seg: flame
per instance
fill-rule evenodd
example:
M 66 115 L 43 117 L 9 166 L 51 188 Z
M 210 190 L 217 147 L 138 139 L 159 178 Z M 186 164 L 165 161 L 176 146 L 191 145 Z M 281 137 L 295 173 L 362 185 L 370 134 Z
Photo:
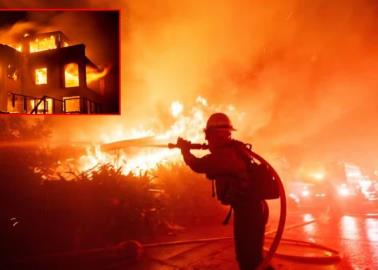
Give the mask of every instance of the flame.
M 95 69 L 91 68 L 87 68 L 86 71 L 86 76 L 87 84 L 91 84 L 90 83 L 98 80 L 106 76 L 108 73 L 110 69 L 111 68 L 106 67 L 101 71 L 99 71 Z
M 79 85 L 79 77 L 78 64 L 76 63 L 70 63 L 65 66 L 65 87 L 78 87 Z
M 47 84 L 47 68 L 39 68 L 35 70 L 35 83 L 38 85 Z
M 20 52 L 22 52 L 22 45 L 19 45 L 15 47 L 16 50 Z
M 50 37 L 45 38 L 41 39 L 37 38 L 35 40 L 31 40 L 29 44 L 30 48 L 30 53 L 38 52 L 57 48 L 55 38 L 52 34 Z
M 171 112 L 172 116 L 176 118 L 180 115 L 183 110 L 183 106 L 181 102 L 176 101 L 171 104 Z
M 38 99 L 31 99 L 30 102 L 29 100 L 31 109 L 34 109 L 37 104 L 38 104 L 37 111 L 37 113 L 46 113 L 50 114 L 53 113 L 53 99 L 51 98 L 46 98 L 44 101 L 40 102 L 42 100 Z
M 65 102 L 65 112 L 70 113 L 75 113 L 80 112 L 80 96 L 71 96 L 69 97 L 63 97 L 63 101 Z
M 78 87 L 79 85 L 79 75 L 78 64 L 74 63 L 70 63 L 65 66 L 65 87 Z M 109 70 L 109 68 L 105 68 L 101 71 L 97 71 L 96 69 L 91 68 L 87 68 L 86 70 L 86 74 L 87 84 L 89 84 L 102 78 L 108 74 Z
M 102 137 L 101 142 L 108 143 L 128 139 L 143 138 L 153 136 L 154 143 L 163 144 L 170 142 L 175 142 L 179 136 L 194 142 L 202 142 L 204 137 L 203 130 L 207 119 L 207 115 L 213 112 L 221 110 L 226 112 L 231 116 L 240 116 L 242 113 L 237 112 L 234 106 L 218 107 L 220 106 L 208 106 L 207 100 L 202 97 L 198 97 L 194 106 L 185 109 L 184 104 L 178 101 L 174 101 L 170 104 L 169 111 L 174 120 L 168 129 L 159 132 L 152 129 L 133 129 L 125 132 L 121 129 L 116 130 Z M 133 148 L 122 150 L 117 150 L 115 153 L 102 151 L 100 145 L 88 146 L 85 154 L 78 159 L 75 169 L 80 172 L 84 172 L 90 170 L 95 170 L 104 164 L 110 164 L 121 171 L 125 175 L 132 173 L 138 175 L 157 169 L 158 166 L 169 166 L 183 161 L 179 149 L 157 148 Z
M 122 173 L 125 174 L 133 173 L 139 175 L 148 171 L 156 169 L 160 165 L 165 165 L 180 162 L 181 156 L 179 150 L 163 149 L 142 149 L 135 153 L 131 154 L 120 149 L 117 154 L 102 152 L 98 144 L 94 148 L 88 147 L 86 155 L 80 158 L 80 171 L 86 171 L 101 164 L 111 164 L 118 168 L 122 168 Z M 196 127 L 202 127 L 205 123 L 203 110 L 199 106 L 192 108 L 188 115 L 182 114 L 184 106 L 180 101 L 173 101 L 170 106 L 171 114 L 176 120 L 167 131 L 158 133 L 151 130 L 133 130 L 131 134 L 118 133 L 117 135 L 113 135 L 109 141 L 109 137 L 105 142 L 111 142 L 123 139 L 127 139 L 142 138 L 148 136 L 153 136 L 157 142 L 167 142 L 176 140 L 179 135 L 190 140 L 197 141 L 202 138 L 202 129 Z

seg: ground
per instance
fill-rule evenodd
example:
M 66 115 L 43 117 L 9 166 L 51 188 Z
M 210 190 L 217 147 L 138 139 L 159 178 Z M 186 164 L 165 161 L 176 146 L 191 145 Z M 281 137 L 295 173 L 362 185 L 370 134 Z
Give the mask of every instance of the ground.
M 296 260 L 275 256 L 271 264 L 277 269 L 348 269 L 378 269 L 378 212 L 333 213 L 326 209 L 298 209 L 289 213 L 287 220 L 287 229 L 283 237 L 287 239 L 306 241 L 326 246 L 340 252 L 340 259 L 325 263 L 318 260 L 312 260 L 302 261 L 301 256 L 330 256 L 326 251 L 317 250 L 304 246 L 287 245 L 283 242 L 278 251 L 282 254 L 300 256 Z M 145 248 L 145 255 L 138 263 L 127 266 L 121 262 L 113 265 L 112 269 L 152 270 L 175 269 L 238 269 L 235 261 L 232 238 L 220 241 Z M 178 240 L 208 238 L 231 235 L 232 223 L 226 227 L 220 227 L 197 228 L 189 228 L 171 240 Z M 274 228 L 277 222 L 273 212 L 267 230 Z M 292 228 L 292 225 L 300 224 L 315 219 L 313 223 Z
M 308 209 L 292 209 L 288 212 L 286 226 L 281 243 L 271 263 L 275 269 L 289 270 L 312 269 L 342 270 L 346 269 L 369 270 L 378 269 L 378 206 L 370 209 L 371 210 L 342 212 L 322 207 Z M 138 261 L 131 262 L 130 256 L 135 249 L 121 248 L 115 246 L 105 249 L 70 253 L 63 256 L 53 257 L 48 260 L 43 256 L 34 269 L 85 269 L 98 270 L 102 269 L 113 270 L 170 270 L 174 269 L 189 270 L 203 269 L 208 270 L 229 270 L 238 269 L 235 259 L 232 235 L 232 223 L 224 227 L 219 220 L 219 225 L 205 226 L 193 226 L 178 230 L 175 234 L 159 235 L 159 239 L 148 242 L 142 243 L 143 254 Z M 277 225 L 278 214 L 273 206 L 267 228 L 267 232 L 274 231 Z M 25 261 L 24 268 L 16 267 L 11 269 L 30 269 L 31 264 Z M 266 246 L 269 247 L 270 239 L 267 235 L 266 240 Z M 327 249 L 319 248 L 312 244 L 319 244 Z M 32 265 L 36 266 L 35 258 Z M 135 258 L 135 253 L 131 257 Z

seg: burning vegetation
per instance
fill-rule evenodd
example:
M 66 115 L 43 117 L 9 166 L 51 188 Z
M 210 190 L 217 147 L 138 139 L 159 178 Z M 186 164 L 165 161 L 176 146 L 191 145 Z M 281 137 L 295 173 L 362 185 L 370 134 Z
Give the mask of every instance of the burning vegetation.
M 154 169 L 142 172 L 138 170 L 126 172 L 115 166 L 108 160 L 98 164 L 90 170 L 79 170 L 65 166 L 63 171 L 58 171 L 56 165 L 64 162 L 58 160 L 77 159 L 81 160 L 82 149 L 66 145 L 50 148 L 43 142 L 50 132 L 48 126 L 38 120 L 33 122 L 15 118 L 13 122 L 6 118 L 1 120 L 0 137 L 8 144 L 0 145 L 1 179 L 0 188 L 3 200 L 1 207 L 0 224 L 5 229 L 1 231 L 3 252 L 1 258 L 29 256 L 78 249 L 111 245 L 127 239 L 136 239 L 148 241 L 156 237 L 175 234 L 185 229 L 183 226 L 204 223 L 213 224 L 221 219 L 225 210 L 217 206 L 216 202 L 210 195 L 209 183 L 180 165 L 163 166 L 155 163 Z M 188 190 L 199 189 L 194 196 Z M 129 160 L 134 159 L 130 155 Z
M 207 100 L 200 96 L 195 99 L 194 106 L 187 108 L 179 101 L 172 102 L 169 108 L 169 112 L 172 122 L 170 126 L 164 130 L 155 130 L 151 128 L 141 129 L 135 129 L 128 131 L 123 130 L 113 133 L 104 134 L 100 143 L 86 146 L 86 153 L 79 158 L 72 161 L 72 159 L 60 162 L 55 172 L 51 175 L 45 175 L 44 178 L 56 178 L 58 174 L 69 179 L 80 173 L 91 171 L 96 171 L 104 165 L 110 165 L 119 170 L 121 174 L 126 175 L 130 173 L 137 175 L 142 175 L 146 173 L 153 174 L 154 170 L 161 166 L 165 166 L 169 167 L 182 162 L 181 153 L 177 150 L 169 149 L 163 146 L 171 142 L 175 142 L 178 136 L 183 136 L 194 142 L 202 142 L 204 137 L 203 131 L 200 127 L 204 127 L 207 120 L 206 118 L 209 113 L 222 109 L 239 121 L 243 118 L 243 113 L 236 110 L 232 105 L 222 106 L 209 105 Z M 106 147 L 113 142 L 117 143 L 114 147 Z M 131 142 L 122 143 L 125 139 Z

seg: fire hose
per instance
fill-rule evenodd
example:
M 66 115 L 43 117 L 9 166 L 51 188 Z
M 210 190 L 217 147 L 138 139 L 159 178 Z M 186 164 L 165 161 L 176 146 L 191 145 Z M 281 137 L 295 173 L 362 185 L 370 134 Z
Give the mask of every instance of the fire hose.
M 263 261 L 259 266 L 258 269 L 264 269 L 268 266 L 276 251 L 281 240 L 284 230 L 286 219 L 287 208 L 286 203 L 286 196 L 282 181 L 278 174 L 272 166 L 264 159 L 256 153 L 252 152 L 252 156 L 260 162 L 271 168 L 272 173 L 278 187 L 279 192 L 280 204 L 280 212 L 279 221 L 277 229 L 276 234 L 266 256 Z

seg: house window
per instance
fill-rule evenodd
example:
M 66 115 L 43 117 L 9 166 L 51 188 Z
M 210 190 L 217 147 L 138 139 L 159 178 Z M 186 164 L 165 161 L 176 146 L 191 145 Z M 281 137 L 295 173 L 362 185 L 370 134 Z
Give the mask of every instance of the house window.
M 40 85 L 47 84 L 47 68 L 37 68 L 39 69 L 35 69 L 35 84 Z
M 42 38 L 37 38 L 34 40 L 30 41 L 29 46 L 30 53 L 38 52 L 52 49 L 56 49 L 56 43 L 55 38 L 52 34 L 50 37 Z
M 7 75 L 8 79 L 14 80 L 15 81 L 19 79 L 19 73 L 15 66 L 14 66 L 10 64 L 9 64 L 7 68 Z
M 35 98 L 37 99 L 31 99 L 30 102 L 31 111 L 35 109 L 35 106 L 37 106 L 35 113 L 40 114 L 49 114 L 53 113 L 53 99 L 51 98 L 47 98 L 41 99 Z
M 71 87 L 78 87 L 79 85 L 79 75 L 78 64 L 76 63 L 70 63 L 64 66 L 66 67 L 64 68 L 65 72 L 65 86 L 66 88 Z
M 54 106 L 53 102 L 54 102 L 52 98 L 46 98 L 45 109 L 46 113 L 51 114 L 53 113 L 53 104 Z
M 11 113 L 23 113 L 24 111 L 23 101 L 23 97 L 18 95 L 10 94 L 9 94 L 8 98 L 7 111 Z
M 80 107 L 80 96 L 73 96 L 71 97 L 63 97 L 64 105 L 64 111 L 67 113 L 79 113 L 81 112 Z

